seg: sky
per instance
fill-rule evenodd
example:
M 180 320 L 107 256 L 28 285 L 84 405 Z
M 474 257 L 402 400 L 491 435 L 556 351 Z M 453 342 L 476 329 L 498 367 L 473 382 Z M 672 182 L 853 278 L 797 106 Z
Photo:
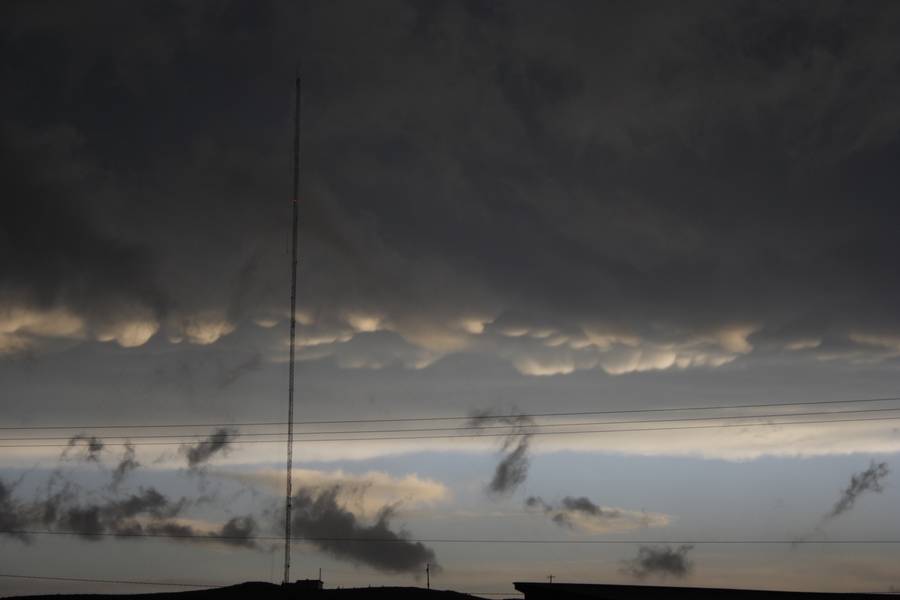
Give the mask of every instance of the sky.
M 900 251 L 897 159 L 900 154 L 900 6 L 892 2 L 568 2 L 493 1 L 4 2 L 0 20 L 0 207 L 0 558 L 5 574 L 213 584 L 280 579 L 290 307 L 290 227 L 294 78 L 301 77 L 300 259 L 297 308 L 295 534 L 293 571 L 296 578 L 323 575 L 327 586 L 421 584 L 429 563 L 434 587 L 512 594 L 512 580 L 565 581 L 882 592 L 900 588 L 899 546 L 871 541 L 900 539 L 900 502 L 892 473 L 900 447 Z M 0 578 L 0 594 L 147 589 L 133 585 Z

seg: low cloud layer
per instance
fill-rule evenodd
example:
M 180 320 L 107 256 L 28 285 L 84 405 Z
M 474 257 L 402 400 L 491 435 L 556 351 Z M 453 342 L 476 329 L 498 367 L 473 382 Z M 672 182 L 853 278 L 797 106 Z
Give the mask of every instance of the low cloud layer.
M 103 535 L 109 534 L 130 536 L 143 533 L 146 527 L 139 518 L 148 518 L 152 527 L 179 515 L 187 503 L 184 499 L 174 502 L 153 488 L 147 488 L 121 499 L 115 499 L 97 503 L 82 503 L 72 500 L 64 495 L 54 502 L 45 504 L 45 517 L 52 514 L 56 519 L 45 519 L 43 524 L 53 529 L 75 532 L 82 538 L 94 540 Z
M 451 491 L 441 482 L 414 474 L 408 474 L 400 477 L 381 471 L 369 471 L 357 474 L 339 470 L 321 470 L 294 468 L 293 485 L 295 489 L 304 489 L 314 493 L 332 489 L 337 491 L 337 501 L 353 507 L 363 514 L 375 514 L 384 506 L 402 504 L 406 507 L 428 507 L 451 499 Z M 250 471 L 212 471 L 211 475 L 240 482 L 255 487 L 259 487 L 275 494 L 283 493 L 285 478 L 284 470 L 266 468 Z
M 410 541 L 406 532 L 393 526 L 399 504 L 404 501 L 429 504 L 447 497 L 447 490 L 438 484 L 413 477 L 396 479 L 376 474 L 370 478 L 334 473 L 326 474 L 301 470 L 302 483 L 294 499 L 293 525 L 295 535 L 339 559 L 368 566 L 386 572 L 420 575 L 426 563 L 438 568 L 434 551 L 421 543 Z M 0 479 L 0 535 L 31 543 L 34 530 L 67 532 L 87 541 L 97 541 L 108 537 L 137 538 L 145 536 L 162 537 L 185 543 L 205 541 L 246 548 L 264 549 L 256 539 L 263 531 L 254 515 L 235 516 L 221 524 L 210 524 L 189 517 L 188 510 L 211 500 L 182 498 L 174 500 L 152 487 L 139 488 L 136 492 L 97 500 L 90 495 L 85 497 L 56 470 L 49 481 L 41 499 L 26 502 L 14 497 L 15 486 Z M 256 476 L 234 478 L 245 483 L 272 483 L 266 473 Z M 123 461 L 134 460 L 133 453 L 126 451 Z M 365 500 L 368 493 L 373 493 L 373 500 Z M 391 498 L 388 503 L 378 501 L 383 498 Z M 372 518 L 364 517 L 372 509 Z
M 636 557 L 623 562 L 622 571 L 628 575 L 640 580 L 650 577 L 671 578 L 684 578 L 693 571 L 693 562 L 688 559 L 687 555 L 693 549 L 693 545 L 682 545 L 675 547 L 664 545 L 657 546 L 649 545 L 640 546 Z
M 363 564 L 382 571 L 399 573 L 404 572 L 419 575 L 424 572 L 425 564 L 431 564 L 433 570 L 437 564 L 434 551 L 421 543 L 408 541 L 404 532 L 395 530 L 390 526 L 395 513 L 393 506 L 382 507 L 372 523 L 367 524 L 359 520 L 356 515 L 339 504 L 340 489 L 335 487 L 317 492 L 302 490 L 295 496 L 293 506 L 294 515 L 292 524 L 295 535 L 299 538 L 310 538 L 309 542 L 318 548 L 340 559 Z
M 144 529 L 149 534 L 157 536 L 166 537 L 182 542 L 207 542 L 212 541 L 230 546 L 252 549 L 261 549 L 262 547 L 254 537 L 260 533 L 256 518 L 250 515 L 229 518 L 222 526 L 201 529 L 192 524 L 177 520 L 160 521 L 147 524 Z
M 525 502 L 526 508 L 539 511 L 550 518 L 552 522 L 563 528 L 591 533 L 602 533 L 652 527 L 666 527 L 671 519 L 668 515 L 600 506 L 586 497 L 575 497 L 567 496 L 561 499 L 558 504 L 552 504 L 537 496 L 529 496 Z
M 55 492 L 48 491 L 45 499 L 28 502 L 17 501 L 12 494 L 14 488 L 0 479 L 0 535 L 14 538 L 24 542 L 32 542 L 34 530 L 58 531 L 76 535 L 83 540 L 98 541 L 107 537 L 136 538 L 144 536 L 165 537 L 184 542 L 207 540 L 246 548 L 257 548 L 257 542 L 252 538 L 260 532 L 255 518 L 249 515 L 232 518 L 220 526 L 200 529 L 183 519 L 184 510 L 192 504 L 187 498 L 173 500 L 152 487 L 142 488 L 134 494 L 98 501 L 84 500 L 68 485 Z

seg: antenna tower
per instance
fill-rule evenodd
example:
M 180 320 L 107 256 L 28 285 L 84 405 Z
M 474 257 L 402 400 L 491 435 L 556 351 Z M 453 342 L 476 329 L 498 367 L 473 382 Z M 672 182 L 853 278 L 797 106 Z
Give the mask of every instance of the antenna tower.
M 293 449 L 294 394 L 296 308 L 297 273 L 298 261 L 299 181 L 300 153 L 300 111 L 301 89 L 299 73 L 295 79 L 295 100 L 293 156 L 292 223 L 292 246 L 291 277 L 289 367 L 288 404 L 288 418 L 286 476 L 285 529 L 284 568 L 283 584 L 290 584 L 291 545 L 292 531 L 292 483 Z

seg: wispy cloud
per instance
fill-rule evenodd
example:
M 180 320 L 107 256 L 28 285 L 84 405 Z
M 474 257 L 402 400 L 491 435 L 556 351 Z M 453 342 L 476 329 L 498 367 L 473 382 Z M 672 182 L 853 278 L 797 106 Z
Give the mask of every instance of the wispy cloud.
M 84 434 L 78 434 L 69 439 L 67 447 L 63 452 L 60 458 L 66 459 L 71 449 L 83 444 L 85 453 L 81 456 L 84 460 L 92 462 L 99 462 L 99 457 L 105 446 L 104 442 L 100 439 L 94 436 L 88 436 Z
M 600 506 L 586 497 L 576 497 L 566 496 L 557 504 L 552 504 L 537 496 L 531 496 L 524 501 L 526 508 L 539 511 L 550 518 L 552 522 L 561 527 L 593 533 L 601 533 L 615 531 L 623 531 L 647 527 L 665 527 L 671 522 L 671 516 L 663 514 Z
M 189 468 L 194 469 L 206 463 L 215 455 L 226 453 L 231 446 L 233 438 L 237 430 L 230 428 L 219 428 L 207 437 L 208 438 L 193 445 L 183 445 L 182 450 L 186 455 Z
M 493 495 L 507 495 L 512 493 L 527 479 L 530 460 L 528 453 L 534 422 L 529 416 L 512 414 L 508 415 L 500 415 L 488 410 L 474 413 L 468 421 L 468 425 L 477 431 L 482 427 L 493 425 L 504 425 L 509 427 L 508 435 L 503 439 L 501 450 L 504 454 L 502 458 L 497 465 L 493 476 L 487 487 L 489 493 Z
M 849 484 L 842 492 L 841 496 L 832 509 L 824 518 L 827 520 L 835 518 L 852 509 L 860 496 L 868 492 L 881 493 L 883 489 L 882 482 L 890 473 L 887 463 L 883 462 L 876 464 L 873 460 L 869 468 L 859 473 L 853 474 Z
M 117 490 L 128 474 L 140 467 L 140 463 L 136 459 L 135 447 L 130 442 L 126 442 L 124 451 L 121 459 L 112 472 L 110 487 L 113 491 Z

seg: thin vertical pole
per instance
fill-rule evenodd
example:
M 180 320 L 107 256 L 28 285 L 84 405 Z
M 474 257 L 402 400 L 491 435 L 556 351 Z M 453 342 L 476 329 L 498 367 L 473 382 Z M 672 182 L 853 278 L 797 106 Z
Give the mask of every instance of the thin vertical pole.
M 285 533 L 284 564 L 284 584 L 290 583 L 291 548 L 292 528 L 292 474 L 294 403 L 295 336 L 296 326 L 296 303 L 298 248 L 300 142 L 300 102 L 301 84 L 298 74 L 295 81 L 295 110 L 293 152 L 292 236 L 292 250 L 290 316 L 289 384 L 288 389 L 288 428 L 286 474 Z

